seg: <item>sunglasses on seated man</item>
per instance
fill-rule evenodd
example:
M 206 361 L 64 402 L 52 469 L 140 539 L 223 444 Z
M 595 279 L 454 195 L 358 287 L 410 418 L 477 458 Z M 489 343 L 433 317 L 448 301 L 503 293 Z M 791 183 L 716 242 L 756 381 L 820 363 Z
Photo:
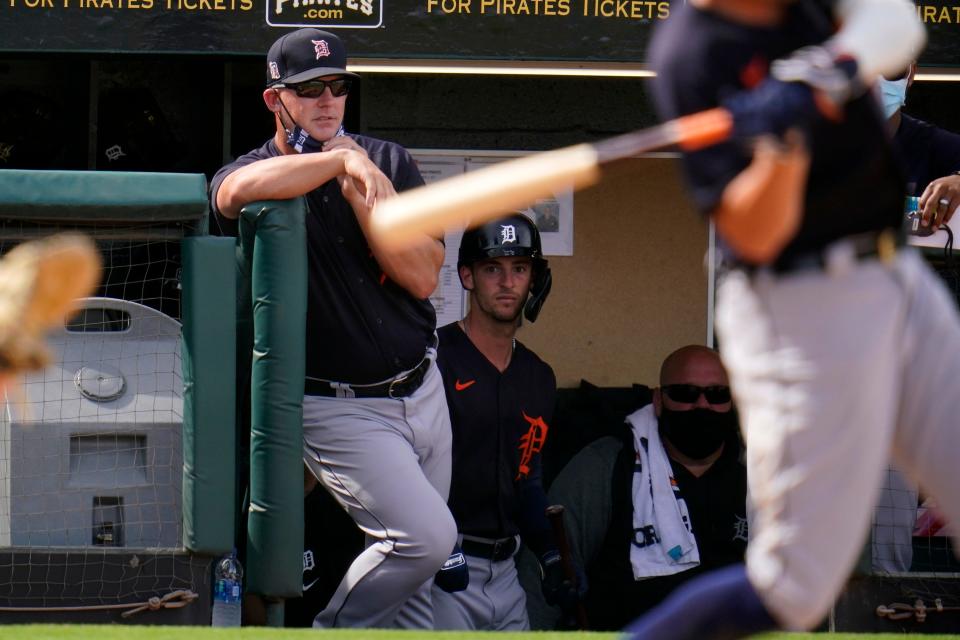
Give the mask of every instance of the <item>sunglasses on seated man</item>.
M 279 88 L 287 88 L 293 90 L 298 97 L 313 99 L 319 98 L 323 94 L 328 86 L 332 96 L 337 97 L 345 96 L 349 92 L 351 85 L 351 79 L 341 77 L 330 80 L 313 79 L 294 84 L 281 84 L 276 86 Z
M 709 386 L 705 387 L 689 384 L 672 384 L 663 386 L 662 391 L 674 402 L 694 404 L 702 394 L 706 399 L 708 403 L 714 405 L 727 403 L 731 401 L 731 394 L 728 386 Z

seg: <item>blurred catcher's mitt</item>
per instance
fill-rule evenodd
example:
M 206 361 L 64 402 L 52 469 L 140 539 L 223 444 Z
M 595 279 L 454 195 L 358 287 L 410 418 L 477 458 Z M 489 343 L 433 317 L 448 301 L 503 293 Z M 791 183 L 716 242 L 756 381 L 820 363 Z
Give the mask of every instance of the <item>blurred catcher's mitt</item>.
M 13 374 L 42 368 L 49 362 L 49 352 L 44 340 L 44 334 L 53 327 L 63 324 L 68 313 L 74 309 L 78 299 L 90 295 L 100 281 L 101 259 L 94 242 L 87 237 L 76 233 L 62 233 L 42 239 L 24 242 L 7 253 L 0 261 L 0 377 L 7 378 Z

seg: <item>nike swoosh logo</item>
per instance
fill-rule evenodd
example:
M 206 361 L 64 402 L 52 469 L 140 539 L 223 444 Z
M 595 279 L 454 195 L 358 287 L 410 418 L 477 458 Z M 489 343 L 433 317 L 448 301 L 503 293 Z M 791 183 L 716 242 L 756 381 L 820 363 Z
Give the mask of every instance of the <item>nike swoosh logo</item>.
M 476 380 L 470 380 L 464 383 L 461 383 L 458 378 L 455 382 L 455 387 L 456 391 L 462 391 L 466 389 L 475 384 Z
M 319 581 L 319 578 L 317 578 L 310 582 L 310 583 L 303 585 L 302 590 L 304 592 L 308 591 L 313 586 Z

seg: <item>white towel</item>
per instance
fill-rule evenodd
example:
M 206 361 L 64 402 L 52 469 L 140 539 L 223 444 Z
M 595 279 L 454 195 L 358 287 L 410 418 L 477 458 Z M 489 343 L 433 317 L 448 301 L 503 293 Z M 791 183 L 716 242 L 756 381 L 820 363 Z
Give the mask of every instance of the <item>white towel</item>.
M 633 518 L 634 534 L 630 551 L 630 559 L 634 576 L 637 580 L 658 576 L 670 575 L 693 568 L 700 563 L 699 553 L 691 528 L 688 509 L 681 495 L 659 435 L 657 418 L 651 403 L 625 418 L 633 430 L 636 459 L 633 476 Z

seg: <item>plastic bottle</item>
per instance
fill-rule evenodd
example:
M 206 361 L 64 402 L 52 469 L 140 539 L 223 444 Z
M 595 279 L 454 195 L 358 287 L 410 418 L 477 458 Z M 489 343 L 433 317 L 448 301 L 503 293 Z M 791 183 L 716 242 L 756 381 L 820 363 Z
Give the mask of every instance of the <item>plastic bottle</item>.
M 212 619 L 212 627 L 241 627 L 241 600 L 243 569 L 236 555 L 236 549 L 219 560 L 214 569 L 214 585 Z

